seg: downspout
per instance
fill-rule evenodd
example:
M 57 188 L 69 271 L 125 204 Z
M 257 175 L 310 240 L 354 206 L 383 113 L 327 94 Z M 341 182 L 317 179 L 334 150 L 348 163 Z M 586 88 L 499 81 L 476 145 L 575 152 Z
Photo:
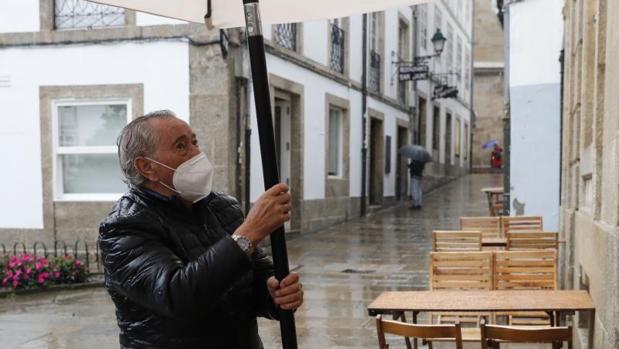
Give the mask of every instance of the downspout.
M 470 59 L 469 60 L 469 100 L 470 122 L 467 147 L 469 152 L 468 156 L 469 166 L 469 173 L 472 169 L 473 159 L 473 154 L 474 134 L 473 129 L 476 124 L 476 114 L 474 108 L 474 84 L 475 74 L 474 67 L 475 55 L 474 51 L 475 43 L 475 1 L 472 1 L 471 20 L 471 38 L 472 38 Z
M 565 80 L 564 76 L 565 66 L 565 49 L 562 49 L 560 55 L 559 62 L 560 60 L 560 107 L 560 156 L 559 179 L 559 204 L 562 204 L 561 200 L 562 196 L 563 178 L 563 173 L 562 169 L 563 163 L 563 144 L 564 138 L 563 134 L 564 104 L 564 87 Z
M 413 106 L 411 108 L 411 120 L 410 125 L 411 131 L 411 135 L 414 136 L 411 143 L 415 144 L 419 144 L 421 135 L 420 130 L 420 124 L 421 117 L 418 110 L 417 83 L 414 79 L 412 82 L 412 93 L 411 97 Z M 417 6 L 412 7 L 413 22 L 412 27 L 413 32 L 412 37 L 412 61 L 414 61 L 417 55 L 418 37 L 418 29 Z M 415 120 L 417 125 L 415 128 Z
M 367 14 L 363 14 L 362 19 L 363 22 L 362 27 L 362 72 L 362 136 L 361 161 L 362 165 L 361 172 L 361 192 L 360 215 L 362 218 L 366 213 L 366 202 L 367 160 L 367 133 L 366 129 L 367 119 L 367 44 Z
M 510 198 L 511 194 L 510 190 L 511 149 L 511 109 L 510 86 L 510 70 L 511 66 L 510 51 L 510 12 L 509 5 L 513 2 L 506 2 L 503 9 L 504 37 L 505 46 L 504 89 L 505 116 L 503 120 L 504 122 L 504 181 L 503 185 L 504 193 L 503 197 L 504 199 L 503 204 L 504 203 L 503 215 L 508 216 L 510 215 Z

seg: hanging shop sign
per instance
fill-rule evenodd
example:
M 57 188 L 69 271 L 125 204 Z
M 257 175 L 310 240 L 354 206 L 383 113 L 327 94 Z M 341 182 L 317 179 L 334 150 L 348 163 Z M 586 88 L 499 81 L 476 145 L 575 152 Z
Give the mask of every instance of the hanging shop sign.
M 404 65 L 399 67 L 399 81 L 414 81 L 429 80 L 429 65 Z

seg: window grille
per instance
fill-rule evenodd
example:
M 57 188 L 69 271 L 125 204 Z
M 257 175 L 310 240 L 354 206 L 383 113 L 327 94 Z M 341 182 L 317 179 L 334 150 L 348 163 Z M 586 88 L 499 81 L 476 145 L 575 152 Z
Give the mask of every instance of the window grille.
M 125 10 L 121 8 L 97 4 L 82 0 L 55 0 L 54 16 L 55 26 L 56 29 L 87 28 L 115 26 L 121 26 L 125 24 Z
M 275 43 L 279 46 L 290 50 L 297 51 L 297 24 L 293 23 L 289 23 L 285 24 L 279 24 L 275 26 Z
M 380 92 L 380 84 L 381 68 L 380 70 L 381 62 L 381 55 L 374 51 L 371 51 L 370 54 L 369 77 L 368 86 L 369 90 L 376 92 Z
M 344 73 L 345 55 L 345 34 L 344 30 L 337 25 L 337 23 L 330 23 L 331 33 L 331 43 L 330 66 L 331 69 L 340 73 Z

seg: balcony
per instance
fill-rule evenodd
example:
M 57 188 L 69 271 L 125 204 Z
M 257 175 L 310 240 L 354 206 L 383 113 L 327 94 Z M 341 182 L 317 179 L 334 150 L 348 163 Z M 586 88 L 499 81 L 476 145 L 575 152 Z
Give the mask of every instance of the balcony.
M 344 30 L 339 27 L 334 23 L 330 23 L 331 39 L 331 48 L 329 65 L 331 69 L 339 73 L 344 73 L 345 61 L 345 34 Z
M 381 67 L 381 56 L 376 52 L 372 50 L 370 53 L 369 76 L 368 81 L 368 89 L 373 92 L 380 93 Z
M 279 24 L 275 26 L 274 39 L 277 46 L 288 49 L 293 51 L 297 51 L 297 24 L 293 23 L 286 24 Z

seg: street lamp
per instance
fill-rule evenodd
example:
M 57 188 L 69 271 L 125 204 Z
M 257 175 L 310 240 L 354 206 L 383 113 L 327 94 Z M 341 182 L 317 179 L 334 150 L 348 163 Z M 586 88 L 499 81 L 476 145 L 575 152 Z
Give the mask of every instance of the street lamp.
M 432 38 L 431 41 L 433 45 L 436 56 L 439 57 L 441 54 L 444 48 L 445 43 L 447 40 L 443 35 L 439 28 L 437 28 L 435 33 Z

